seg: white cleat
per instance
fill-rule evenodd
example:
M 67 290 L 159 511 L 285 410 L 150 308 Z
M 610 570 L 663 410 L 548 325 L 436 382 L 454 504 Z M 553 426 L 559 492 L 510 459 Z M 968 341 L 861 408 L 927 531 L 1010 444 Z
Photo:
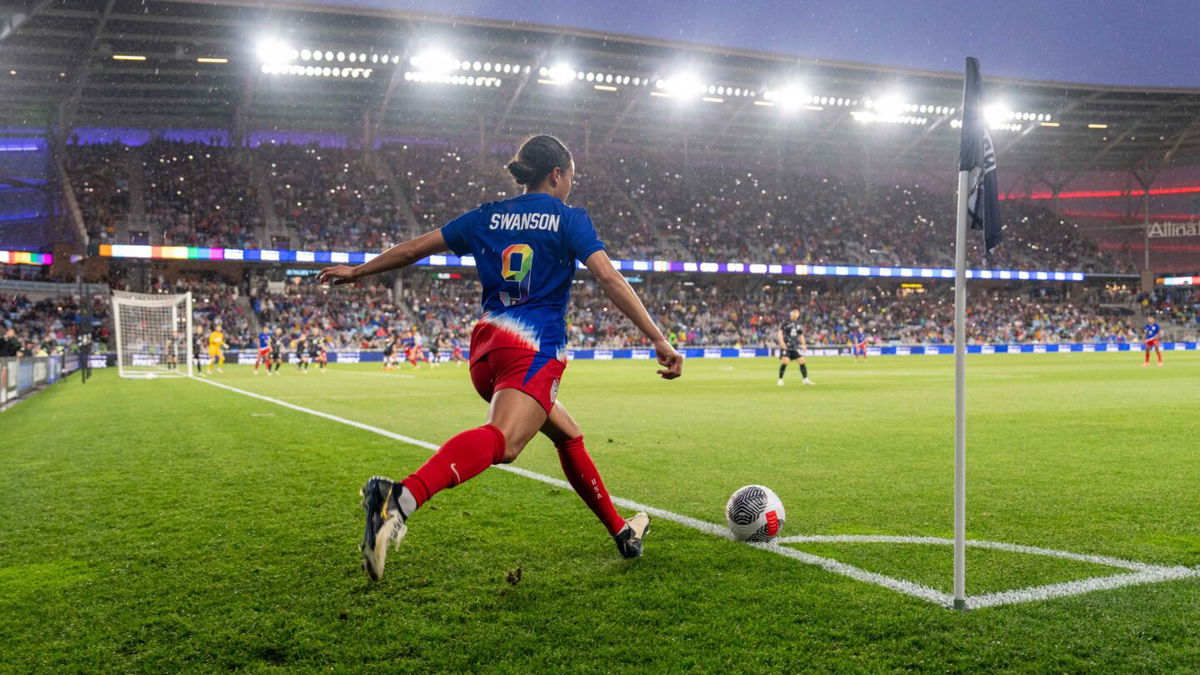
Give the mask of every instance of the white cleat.
M 649 528 L 650 520 L 649 516 L 643 512 L 638 512 L 626 521 L 625 527 L 613 537 L 621 555 L 625 558 L 633 558 L 640 557 L 643 553 L 643 539 Z
M 777 382 L 777 386 L 781 386 L 780 387 L 784 386 L 784 380 L 781 378 L 779 378 Z
M 805 378 L 802 380 L 803 385 L 810 386 L 815 386 L 815 383 L 810 380 L 811 379 Z

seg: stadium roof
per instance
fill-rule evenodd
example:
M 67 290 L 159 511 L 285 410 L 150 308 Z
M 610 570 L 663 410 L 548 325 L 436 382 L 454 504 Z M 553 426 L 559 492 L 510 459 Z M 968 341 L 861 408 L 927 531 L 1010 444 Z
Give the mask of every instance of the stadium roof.
M 354 8 L 228 0 L 0 0 L 0 125 L 125 126 L 333 131 L 356 135 L 459 138 L 486 144 L 545 129 L 594 148 L 613 145 L 728 153 L 742 160 L 839 163 L 849 166 L 945 167 L 954 161 L 962 75 L 825 61 L 545 26 Z M 1200 164 L 1200 90 L 1104 86 L 989 78 L 987 85 L 998 126 L 993 134 L 1003 166 L 1038 171 L 1136 170 L 1148 175 L 1167 165 Z

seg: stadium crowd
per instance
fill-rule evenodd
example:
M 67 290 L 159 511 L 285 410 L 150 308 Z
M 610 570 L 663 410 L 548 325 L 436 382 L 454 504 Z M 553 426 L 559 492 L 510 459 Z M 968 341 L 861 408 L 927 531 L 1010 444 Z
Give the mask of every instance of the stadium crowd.
M 302 284 L 291 284 L 282 292 L 271 292 L 266 283 L 257 284 L 252 302 L 258 321 L 265 328 L 281 328 L 287 337 L 318 329 L 328 348 L 336 349 L 375 349 L 382 346 L 382 341 L 392 334 L 411 328 L 414 324 L 403 308 L 394 302 L 391 289 L 379 286 L 345 286 L 334 289 L 317 286 L 310 282 Z
M 64 156 L 64 167 L 71 181 L 74 195 L 90 239 L 98 243 L 125 243 L 116 241 L 117 224 L 128 217 L 130 202 L 128 170 L 130 165 L 126 155 L 132 151 L 128 146 L 114 144 L 71 144 Z
M 94 349 L 101 351 L 107 350 L 111 328 L 109 320 L 109 304 L 107 296 L 99 295 L 84 299 L 77 296 L 67 296 L 33 299 L 24 295 L 0 295 L 0 357 L 19 356 L 46 356 L 77 350 L 80 342 L 80 332 L 88 330 L 87 317 L 90 308 L 91 338 Z
M 163 141 L 159 140 L 142 147 L 145 178 L 145 215 L 148 227 L 161 233 L 163 244 L 249 248 L 258 248 L 258 231 L 262 223 L 256 192 L 252 186 L 249 170 L 241 163 L 233 150 L 213 145 Z
M 268 144 L 252 149 L 266 165 L 276 215 L 292 232 L 300 248 L 308 250 L 378 250 L 400 241 L 402 225 L 389 186 L 373 174 L 362 152 L 343 148 L 325 148 L 314 145 Z
M 588 209 L 613 258 L 951 267 L 954 205 L 949 197 L 914 184 L 888 183 L 869 185 L 862 180 L 809 174 L 790 169 L 752 169 L 681 162 L 646 152 L 635 161 L 622 156 L 594 154 L 581 164 L 571 202 Z M 300 249 L 377 251 L 416 232 L 431 229 L 480 204 L 517 193 L 503 169 L 504 154 L 465 152 L 443 144 L 384 144 L 371 158 L 360 150 L 312 145 L 266 144 L 244 150 L 251 159 L 240 159 L 232 149 L 157 140 L 144 147 L 146 218 L 166 242 L 253 247 L 262 217 L 245 162 L 259 160 L 267 171 L 271 203 Z M 987 264 L 976 247 L 971 258 L 992 268 L 1129 271 L 1070 223 L 1034 203 L 1005 202 L 1006 241 Z M 114 223 L 129 211 L 124 145 L 71 145 L 67 165 L 88 226 L 102 240 L 114 236 Z M 417 222 L 406 224 L 385 173 L 392 173 Z

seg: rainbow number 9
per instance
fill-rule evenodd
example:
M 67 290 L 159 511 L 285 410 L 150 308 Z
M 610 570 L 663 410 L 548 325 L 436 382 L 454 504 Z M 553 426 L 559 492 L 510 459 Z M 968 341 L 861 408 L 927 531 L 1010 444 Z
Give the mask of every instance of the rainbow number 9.
M 531 275 L 533 256 L 534 252 L 531 246 L 524 244 L 515 244 L 506 248 L 502 255 L 502 277 L 505 283 L 504 288 L 500 293 L 500 298 L 505 307 L 519 304 L 527 299 L 531 283 Z

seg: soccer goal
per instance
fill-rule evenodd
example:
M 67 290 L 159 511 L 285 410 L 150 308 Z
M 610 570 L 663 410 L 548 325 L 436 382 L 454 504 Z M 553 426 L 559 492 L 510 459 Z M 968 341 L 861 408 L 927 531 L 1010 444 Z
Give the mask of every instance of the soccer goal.
M 118 368 L 119 376 L 127 378 L 145 378 L 183 376 L 191 376 L 191 364 L 194 357 L 192 334 L 192 297 L 190 292 L 176 295 L 141 294 L 113 290 L 112 304 L 115 327 Z

